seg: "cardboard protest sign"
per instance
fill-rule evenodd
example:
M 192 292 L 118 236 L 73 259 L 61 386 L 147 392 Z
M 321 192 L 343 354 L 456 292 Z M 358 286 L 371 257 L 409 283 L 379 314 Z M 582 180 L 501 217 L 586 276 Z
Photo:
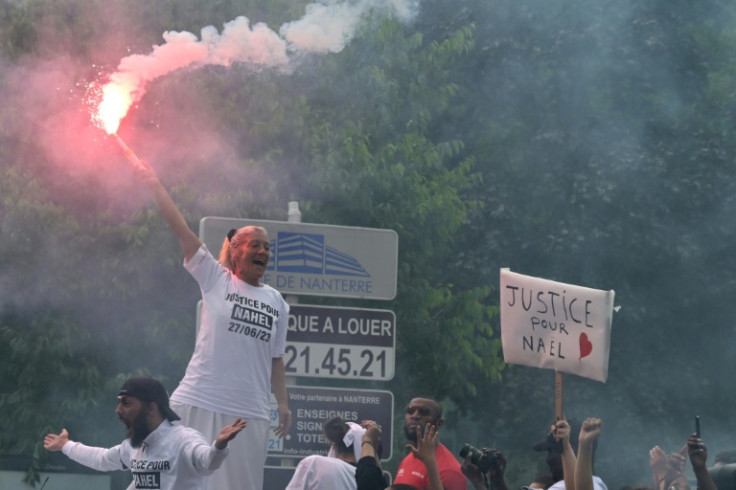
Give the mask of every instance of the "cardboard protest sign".
M 503 353 L 505 362 L 555 370 L 585 377 L 602 382 L 607 380 L 614 291 L 597 290 L 518 274 L 506 269 L 500 269 L 500 312 Z

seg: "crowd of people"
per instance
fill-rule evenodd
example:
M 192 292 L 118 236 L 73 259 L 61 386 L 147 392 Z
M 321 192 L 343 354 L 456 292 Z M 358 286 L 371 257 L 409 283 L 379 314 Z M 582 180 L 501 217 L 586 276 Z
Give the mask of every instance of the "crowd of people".
M 161 433 L 174 421 L 193 430 L 206 441 L 217 440 L 216 449 L 224 449 L 226 441 L 238 456 L 226 459 L 222 450 L 203 467 L 200 460 L 190 469 L 198 474 L 196 488 L 257 490 L 263 487 L 264 470 L 271 427 L 270 394 L 274 395 L 277 402 L 278 425 L 274 430 L 276 437 L 284 437 L 290 431 L 291 415 L 288 404 L 284 361 L 289 305 L 280 293 L 262 281 L 270 258 L 270 241 L 267 231 L 261 227 L 249 226 L 231 230 L 224 238 L 218 259 L 214 257 L 199 238 L 188 226 L 184 217 L 150 165 L 134 158 L 135 172 L 140 182 L 149 189 L 163 217 L 178 239 L 183 255 L 183 265 L 199 285 L 202 297 L 201 315 L 194 350 L 183 377 L 169 399 L 159 396 L 154 400 L 133 395 L 121 396 L 117 414 L 130 430 L 125 403 L 134 399 L 140 416 L 132 433 L 145 436 L 138 447 L 126 442 L 105 452 L 103 458 L 116 460 L 106 464 L 79 456 L 78 461 L 100 470 L 129 469 L 135 474 L 130 488 L 188 488 L 181 483 L 182 475 L 172 469 L 179 462 L 169 459 L 151 463 L 155 470 L 147 474 L 139 454 L 152 445 L 151 438 L 160 443 Z M 48 450 L 61 450 L 75 460 L 80 452 L 73 449 L 63 430 L 59 435 L 49 434 L 44 441 Z M 238 428 L 229 430 L 227 440 L 222 442 L 222 427 Z M 155 412 L 163 416 L 163 421 L 149 419 Z M 96 458 L 103 453 L 84 449 Z M 242 432 L 241 420 L 247 420 L 247 430 Z M 146 486 L 154 478 L 159 486 Z M 162 410 L 177 414 L 175 418 L 169 417 Z
M 415 397 L 407 404 L 404 414 L 404 432 L 408 442 L 405 454 L 391 483 L 381 465 L 382 444 L 380 427 L 373 420 L 347 421 L 334 416 L 321 424 L 328 444 L 327 455 L 316 454 L 305 457 L 298 464 L 285 490 L 468 490 L 508 490 L 504 474 L 508 463 L 502 452 L 493 448 L 462 448 L 459 461 L 438 439 L 443 422 L 441 404 L 428 397 Z M 127 438 L 120 444 L 111 448 L 90 447 L 70 440 L 67 430 L 45 436 L 44 447 L 50 451 L 60 451 L 75 461 L 100 471 L 129 470 L 134 475 L 130 488 L 148 488 L 204 490 L 212 487 L 210 479 L 221 467 L 231 451 L 229 444 L 246 428 L 247 422 L 240 418 L 222 427 L 211 444 L 200 431 L 181 425 L 179 416 L 171 407 L 169 397 L 161 383 L 151 378 L 130 378 L 120 389 L 116 412 L 126 428 Z M 521 490 L 609 490 L 602 478 L 594 474 L 595 452 L 603 424 L 599 418 L 588 418 L 580 423 L 561 419 L 551 426 L 548 435 L 531 449 L 546 453 L 547 473 L 539 475 Z M 620 490 L 736 490 L 736 452 L 724 452 L 717 455 L 712 467 L 707 466 L 707 448 L 699 435 L 693 433 L 679 451 L 668 454 L 657 445 L 649 451 L 652 480 L 651 485 L 633 485 Z M 690 481 L 686 475 L 688 459 L 696 480 Z M 247 489 L 252 487 L 242 484 L 227 488 Z M 241 461 L 241 454 L 234 461 Z
M 170 398 L 160 381 L 139 376 L 126 381 L 119 392 L 116 413 L 126 428 L 126 440 L 112 448 L 91 447 L 71 440 L 66 430 L 44 436 L 44 447 L 50 451 L 60 451 L 73 460 L 100 471 L 129 470 L 134 478 L 128 487 L 189 490 L 262 490 L 270 430 L 270 393 L 277 399 L 277 425 L 273 430 L 276 437 L 285 437 L 292 427 L 285 380 L 284 356 L 289 306 L 279 292 L 262 282 L 270 256 L 270 242 L 266 229 L 248 226 L 227 233 L 217 260 L 188 225 L 150 165 L 138 161 L 136 171 L 140 180 L 152 191 L 161 213 L 178 239 L 184 258 L 184 266 L 197 282 L 202 294 L 201 320 L 193 354 L 184 375 Z M 381 429 L 374 421 L 347 421 L 336 417 L 323 422 L 323 429 L 330 446 L 327 456 L 313 455 L 301 459 L 286 490 L 508 490 L 504 476 L 508 461 L 499 449 L 464 447 L 461 461 L 438 440 L 443 423 L 441 404 L 427 396 L 411 398 L 403 416 L 408 449 L 390 485 L 381 466 Z M 603 422 L 599 418 L 589 418 L 578 424 L 561 419 L 551 426 L 548 436 L 532 449 L 545 452 L 549 473 L 540 475 L 522 489 L 559 490 L 608 490 L 603 480 L 594 473 L 594 457 Z M 653 477 L 651 486 L 632 487 L 628 490 L 686 490 L 692 487 L 684 471 L 689 458 L 699 490 L 736 490 L 734 481 L 736 454 L 725 453 L 718 455 L 713 469 L 706 466 L 707 449 L 697 433 L 691 436 L 681 450 L 669 455 L 656 445 L 649 453 Z
M 501 451 L 493 448 L 478 449 L 465 447 L 460 450 L 460 462 L 439 440 L 439 432 L 443 424 L 441 404 L 430 398 L 421 397 L 410 400 L 404 415 L 404 431 L 409 443 L 407 447 L 408 452 L 400 464 L 393 483 L 389 484 L 381 468 L 380 455 L 381 431 L 374 421 L 363 421 L 360 425 L 335 418 L 324 425 L 331 445 L 330 454 L 347 453 L 349 457 L 353 479 L 339 488 L 350 490 L 467 490 L 508 490 L 504 475 L 508 463 Z M 534 451 L 546 452 L 546 462 L 549 472 L 538 476 L 521 490 L 609 490 L 602 478 L 594 474 L 594 459 L 603 424 L 600 418 L 588 418 L 579 423 L 562 418 L 551 426 L 547 437 L 531 447 Z M 668 455 L 656 445 L 650 452 L 652 484 L 626 487 L 620 490 L 688 490 L 695 487 L 701 490 L 736 490 L 736 451 L 718 453 L 712 467 L 707 467 L 707 449 L 699 434 L 692 434 L 680 451 Z M 318 471 L 322 483 L 304 484 L 304 479 L 299 476 L 301 464 L 314 458 L 330 458 L 309 456 L 300 464 L 287 490 L 310 490 L 334 488 L 325 483 L 335 478 L 329 471 Z M 344 427 L 337 438 L 329 435 L 329 427 L 335 423 Z M 690 481 L 685 474 L 688 459 L 696 480 Z M 344 437 L 351 431 L 355 431 L 352 437 Z

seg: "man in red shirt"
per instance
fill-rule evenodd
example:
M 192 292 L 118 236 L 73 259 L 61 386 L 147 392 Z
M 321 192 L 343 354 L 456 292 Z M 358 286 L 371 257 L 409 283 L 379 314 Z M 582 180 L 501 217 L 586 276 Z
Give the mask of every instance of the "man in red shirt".
M 404 429 L 406 436 L 416 448 L 417 444 L 417 427 L 423 430 L 427 423 L 434 425 L 439 429 L 443 423 L 441 406 L 434 399 L 419 397 L 411 400 L 406 409 L 405 414 Z M 429 487 L 426 466 L 410 452 L 400 463 L 392 488 L 396 490 L 423 490 Z M 435 454 L 442 484 L 445 490 L 467 490 L 467 481 L 458 461 L 450 451 L 439 442 L 435 449 Z

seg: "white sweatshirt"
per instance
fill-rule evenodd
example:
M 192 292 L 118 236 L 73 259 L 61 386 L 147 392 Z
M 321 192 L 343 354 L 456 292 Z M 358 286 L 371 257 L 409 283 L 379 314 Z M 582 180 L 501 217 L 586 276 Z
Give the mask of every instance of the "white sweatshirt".
M 184 267 L 198 282 L 202 296 L 201 319 L 194 350 L 183 378 L 170 397 L 172 401 L 197 407 L 213 412 L 251 420 L 255 419 L 270 420 L 271 373 L 273 358 L 284 357 L 289 313 L 289 305 L 278 291 L 267 285 L 256 287 L 244 282 L 219 263 L 203 244 Z
M 145 489 L 178 490 L 207 490 L 207 476 L 220 467 L 229 452 L 229 447 L 219 451 L 213 444 L 208 444 L 203 435 L 194 429 L 164 421 L 145 439 L 140 447 L 132 448 L 129 439 L 110 449 L 86 446 L 77 442 L 69 441 L 62 447 L 62 452 L 74 461 L 99 471 L 130 470 L 133 475 L 133 484 L 128 488 Z
M 319 455 L 310 455 L 301 460 L 297 467 L 293 476 L 285 490 L 353 490 L 357 488 L 357 484 L 355 478 L 356 467 L 340 459 Z

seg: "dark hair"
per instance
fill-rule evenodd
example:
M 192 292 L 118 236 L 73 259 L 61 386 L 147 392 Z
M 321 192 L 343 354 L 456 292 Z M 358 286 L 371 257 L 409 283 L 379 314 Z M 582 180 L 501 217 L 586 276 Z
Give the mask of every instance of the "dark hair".
M 436 413 L 437 418 L 441 420 L 443 412 L 443 407 L 438 401 L 433 398 L 429 396 L 423 395 L 418 395 L 411 398 L 411 400 L 418 399 L 422 399 L 428 401 L 433 408 Z
M 349 430 L 350 429 L 346 422 L 340 417 L 334 417 L 325 421 L 323 425 L 323 430 L 327 439 L 334 445 L 336 452 L 339 454 L 351 453 L 353 451 L 347 447 L 344 442 L 343 439 Z
M 716 454 L 714 462 L 717 463 L 729 464 L 736 463 L 736 450 L 730 450 L 726 451 L 723 451 Z
M 717 489 L 722 490 L 732 490 L 736 489 L 736 464 L 727 464 L 707 469 L 707 470 Z

